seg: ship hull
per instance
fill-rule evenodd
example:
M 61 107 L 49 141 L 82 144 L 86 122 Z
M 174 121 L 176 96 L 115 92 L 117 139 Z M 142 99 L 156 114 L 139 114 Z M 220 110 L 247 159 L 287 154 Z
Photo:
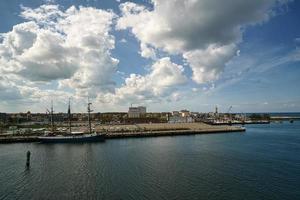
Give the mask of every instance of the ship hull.
M 92 134 L 91 135 L 75 136 L 48 136 L 40 137 L 38 138 L 41 143 L 78 143 L 95 142 L 102 142 L 105 140 L 105 136 L 104 135 L 100 135 Z

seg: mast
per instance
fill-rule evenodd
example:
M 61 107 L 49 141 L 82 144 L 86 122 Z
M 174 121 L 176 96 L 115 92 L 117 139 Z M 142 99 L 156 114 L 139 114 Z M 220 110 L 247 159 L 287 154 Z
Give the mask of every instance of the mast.
M 53 109 L 53 100 L 51 100 L 51 107 L 50 116 L 51 124 L 51 128 L 52 134 L 54 131 L 54 125 L 53 112 L 54 112 Z
M 69 99 L 68 112 L 68 117 L 69 127 L 69 131 L 71 135 L 71 114 L 70 101 L 70 97 Z
M 87 107 L 88 115 L 88 122 L 90 135 L 92 133 L 91 120 L 90 114 L 92 111 L 90 107 L 91 104 L 93 104 L 89 102 L 89 98 L 88 100 L 88 109 Z

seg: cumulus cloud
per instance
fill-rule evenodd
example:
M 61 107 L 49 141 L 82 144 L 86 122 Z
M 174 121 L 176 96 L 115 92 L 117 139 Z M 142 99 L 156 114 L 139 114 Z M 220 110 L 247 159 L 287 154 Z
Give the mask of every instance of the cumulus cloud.
M 140 54 L 141 56 L 147 58 L 151 58 L 155 60 L 156 58 L 156 56 L 155 49 L 146 44 L 142 43 L 141 42 L 140 49 L 141 49 Z
M 110 51 L 114 48 L 115 42 L 114 37 L 109 33 L 110 31 L 113 18 L 115 17 L 113 13 L 92 8 L 82 8 L 79 10 L 66 10 L 71 15 L 61 22 L 62 28 L 67 34 L 67 42 L 73 46 L 77 45 L 80 46 L 80 68 L 70 80 L 65 81 L 69 86 L 77 88 L 97 88 L 102 89 L 110 86 L 114 84 L 111 78 L 116 73 L 118 60 L 112 57 Z
M 193 71 L 193 74 L 192 79 L 197 83 L 203 83 L 218 79 L 219 76 L 225 67 L 225 63 L 227 63 L 234 55 L 236 51 L 236 46 L 233 44 L 229 45 L 223 46 L 218 46 L 212 45 L 207 48 L 203 50 L 201 49 L 192 51 L 188 51 L 183 54 L 183 57 L 186 59 L 190 66 Z
M 54 89 L 41 89 L 37 86 L 36 86 L 16 75 L 8 74 L 2 74 L 0 77 L 0 98 L 2 103 L 9 102 L 14 102 L 15 107 L 19 104 L 30 103 L 31 105 L 34 103 L 47 102 L 51 98 L 55 98 L 57 102 L 58 101 L 63 101 L 67 96 L 71 96 L 71 93 L 65 91 L 61 91 Z
M 85 90 L 87 92 L 91 89 L 108 89 L 115 83 L 111 80 L 117 68 L 118 60 L 112 57 L 110 52 L 114 47 L 115 39 L 110 33 L 113 20 L 116 16 L 113 12 L 89 7 L 81 7 L 77 8 L 73 6 L 65 10 L 61 9 L 58 5 L 43 5 L 34 9 L 26 7 L 22 7 L 23 10 L 20 16 L 28 21 L 13 26 L 10 32 L 1 34 L 0 53 L 0 73 L 7 75 L 16 75 L 22 78 L 28 82 L 49 82 L 58 80 L 61 87 L 68 87 L 80 91 Z
M 171 54 L 181 54 L 190 65 L 193 72 L 193 79 L 198 83 L 215 80 L 223 70 L 226 62 L 237 53 L 232 50 L 236 50 L 236 46 L 242 39 L 242 34 L 245 26 L 253 24 L 261 23 L 268 20 L 272 13 L 272 6 L 276 3 L 281 3 L 285 1 L 270 0 L 252 1 L 230 0 L 221 5 L 220 0 L 173 0 L 169 1 L 161 0 L 152 0 L 153 10 L 131 2 L 122 3 L 120 6 L 122 17 L 118 20 L 116 28 L 121 29 L 130 29 L 135 36 L 141 43 L 141 52 L 144 52 L 145 47 L 150 46 L 164 51 Z M 144 57 L 150 57 L 145 52 Z
M 21 99 L 22 97 L 22 96 L 19 89 L 5 76 L 0 76 L 0 89 L 1 99 L 2 101 L 11 100 Z
M 252 1 L 230 0 L 220 6 L 220 0 L 152 0 L 153 8 L 129 2 L 120 4 L 121 16 L 119 17 L 111 11 L 87 7 L 72 7 L 65 9 L 57 5 L 43 5 L 37 8 L 22 7 L 22 11 L 20 15 L 25 21 L 12 27 L 11 31 L 0 34 L 0 85 L 1 99 L 12 99 L 29 98 L 36 100 L 58 95 L 74 95 L 76 99 L 87 95 L 96 97 L 101 102 L 108 102 L 112 104 L 147 101 L 159 101 L 163 99 L 177 101 L 181 98 L 181 93 L 177 89 L 188 81 L 182 66 L 171 61 L 170 57 L 178 54 L 182 62 L 191 68 L 193 81 L 199 84 L 207 82 L 210 83 L 219 78 L 227 62 L 234 56 L 239 54 L 238 45 L 242 40 L 243 32 L 246 26 L 263 22 L 268 20 L 272 14 L 272 6 L 283 2 L 286 0 L 270 0 Z M 140 43 L 139 55 L 153 62 L 148 73 L 143 75 L 132 73 L 126 78 L 124 74 L 124 83 L 118 87 L 114 81 L 114 75 L 118 72 L 117 68 L 119 60 L 113 57 L 111 52 L 115 47 L 115 39 L 112 32 L 113 27 L 119 30 L 129 29 Z M 300 54 L 295 54 L 293 59 L 298 59 Z M 127 42 L 123 38 L 120 42 Z
M 184 84 L 187 80 L 184 74 L 184 68 L 180 65 L 178 65 L 172 62 L 169 57 L 165 57 L 158 60 L 151 66 L 150 73 L 144 76 L 136 74 L 132 74 L 127 78 L 125 79 L 125 83 L 120 87 L 116 89 L 114 93 L 100 94 L 98 96 L 98 100 L 102 102 L 118 103 L 127 102 L 132 102 L 153 101 L 158 101 L 164 97 L 171 95 L 175 91 L 177 86 Z
M 11 81 L 1 80 L 1 93 L 8 98 L 27 98 L 33 101 L 47 99 L 50 95 L 54 96 L 61 95 L 71 95 L 77 98 L 85 96 L 96 97 L 102 102 L 119 103 L 121 102 L 149 100 L 154 101 L 170 95 L 174 97 L 173 99 L 179 99 L 179 93 L 176 93 L 176 87 L 185 83 L 187 79 L 184 74 L 184 68 L 180 65 L 173 63 L 169 57 L 162 58 L 157 60 L 155 50 L 152 46 L 145 43 L 141 45 L 141 56 L 154 59 L 156 60 L 153 64 L 150 69 L 149 73 L 144 75 L 132 74 L 128 77 L 124 77 L 125 82 L 118 88 L 113 81 L 113 77 L 117 72 L 117 65 L 119 61 L 111 56 L 111 51 L 115 46 L 115 37 L 110 33 L 113 21 L 116 16 L 110 11 L 105 11 L 100 9 L 81 7 L 77 8 L 73 6 L 65 10 L 56 5 L 43 5 L 35 9 L 24 7 L 21 16 L 28 21 L 13 26 L 10 32 L 2 34 L 2 40 L 0 44 L 0 60 L 1 64 L 0 69 L 1 74 L 5 74 L 6 79 Z M 48 84 L 52 84 L 52 89 L 40 88 Z

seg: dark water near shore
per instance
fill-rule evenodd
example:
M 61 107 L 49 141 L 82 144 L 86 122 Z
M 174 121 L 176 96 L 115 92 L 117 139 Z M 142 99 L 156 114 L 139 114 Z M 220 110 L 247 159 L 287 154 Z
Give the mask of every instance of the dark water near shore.
M 121 199 L 273 199 L 298 199 L 300 195 L 300 120 L 293 123 L 285 122 L 281 124 L 255 125 L 248 125 L 246 133 L 238 133 L 186 136 L 111 140 L 107 140 L 105 143 L 85 144 L 56 144 L 52 145 L 36 144 L 0 144 L 0 199 Z M 25 169 L 26 150 L 30 150 L 32 155 L 31 166 L 29 170 Z

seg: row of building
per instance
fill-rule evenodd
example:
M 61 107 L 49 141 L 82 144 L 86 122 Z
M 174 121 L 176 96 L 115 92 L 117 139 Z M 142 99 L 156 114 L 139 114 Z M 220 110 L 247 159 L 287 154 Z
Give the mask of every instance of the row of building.
M 191 112 L 187 110 L 183 110 L 170 112 L 147 112 L 146 107 L 142 106 L 132 107 L 132 106 L 128 108 L 128 112 L 117 112 L 95 113 L 91 113 L 91 120 L 98 123 L 105 124 L 124 124 L 147 123 L 185 123 L 201 121 L 205 121 L 207 122 L 219 120 L 229 120 L 235 118 L 241 119 L 244 116 L 239 116 L 238 114 L 218 113 L 217 107 L 215 112 L 203 113 L 195 112 Z M 50 120 L 50 115 L 47 113 L 32 113 L 29 111 L 25 113 L 0 113 L 0 124 L 26 124 L 30 123 L 49 124 Z M 71 118 L 73 122 L 85 122 L 89 119 L 87 113 L 72 113 Z M 53 120 L 58 123 L 63 123 L 68 121 L 69 119 L 68 113 L 54 113 L 53 116 Z
M 129 107 L 128 112 L 117 112 L 95 113 L 91 113 L 91 120 L 106 124 L 111 124 L 134 123 L 159 123 L 168 122 L 172 123 L 179 122 L 192 122 L 193 120 L 192 114 L 195 116 L 195 113 L 192 113 L 187 110 L 168 112 L 147 112 L 146 107 L 142 106 L 136 107 Z M 0 123 L 4 123 L 17 124 L 35 123 L 46 124 L 50 122 L 50 114 L 46 113 L 32 113 L 29 111 L 25 113 L 0 113 Z M 82 122 L 87 121 L 88 118 L 87 113 L 72 113 L 71 120 L 75 122 Z M 54 113 L 53 118 L 55 122 L 66 122 L 69 120 L 68 113 Z

